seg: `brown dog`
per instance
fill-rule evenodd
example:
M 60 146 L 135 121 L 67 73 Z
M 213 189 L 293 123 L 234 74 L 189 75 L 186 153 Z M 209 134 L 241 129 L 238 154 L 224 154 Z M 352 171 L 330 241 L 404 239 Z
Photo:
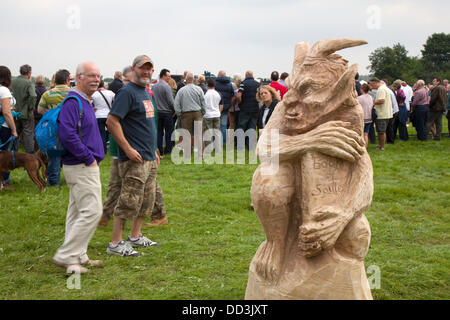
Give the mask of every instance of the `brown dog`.
M 36 155 L 28 154 L 20 152 L 14 152 L 15 166 L 13 166 L 13 159 L 11 151 L 2 151 L 0 154 L 0 175 L 16 168 L 23 167 L 27 172 L 31 180 L 37 185 L 39 194 L 46 186 L 46 183 L 44 179 L 47 177 L 46 167 L 44 163 L 40 157 Z M 40 172 L 40 168 L 42 171 L 42 175 L 44 178 L 41 177 Z

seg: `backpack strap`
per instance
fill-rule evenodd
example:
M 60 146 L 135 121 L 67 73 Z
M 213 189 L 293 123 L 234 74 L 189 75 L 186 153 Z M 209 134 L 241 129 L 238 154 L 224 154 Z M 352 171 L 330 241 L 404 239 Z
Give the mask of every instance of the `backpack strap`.
M 68 100 L 73 98 L 77 100 L 79 104 L 80 112 L 79 118 L 78 121 L 78 131 L 80 139 L 83 142 L 81 130 L 81 122 L 83 110 L 82 105 L 82 103 L 78 96 L 70 95 L 72 96 L 66 96 L 61 103 L 61 109 L 63 105 L 67 100 Z
M 102 96 L 106 103 L 109 109 L 111 110 L 111 108 L 110 104 L 104 95 L 99 89 L 98 91 Z

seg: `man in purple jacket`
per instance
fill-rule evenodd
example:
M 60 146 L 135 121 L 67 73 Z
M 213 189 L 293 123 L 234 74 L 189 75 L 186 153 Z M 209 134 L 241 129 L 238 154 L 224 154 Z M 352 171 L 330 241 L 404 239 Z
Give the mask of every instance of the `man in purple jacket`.
M 102 196 L 98 163 L 104 158 L 104 151 L 91 98 L 92 94 L 97 90 L 100 79 L 99 69 L 92 63 L 86 62 L 77 66 L 76 77 L 77 84 L 76 88 L 70 90 L 67 96 L 75 96 L 79 98 L 82 104 L 81 123 L 81 129 L 79 133 L 80 108 L 79 103 L 76 99 L 68 99 L 63 105 L 60 112 L 58 133 L 61 143 L 67 151 L 66 155 L 62 157 L 64 175 L 70 190 L 70 195 L 66 221 L 66 231 L 64 243 L 57 251 L 52 261 L 57 265 L 66 268 L 67 273 L 74 273 L 82 274 L 88 272 L 86 265 L 95 266 L 100 264 L 100 260 L 90 260 L 87 255 L 88 244 L 94 233 L 102 213 Z

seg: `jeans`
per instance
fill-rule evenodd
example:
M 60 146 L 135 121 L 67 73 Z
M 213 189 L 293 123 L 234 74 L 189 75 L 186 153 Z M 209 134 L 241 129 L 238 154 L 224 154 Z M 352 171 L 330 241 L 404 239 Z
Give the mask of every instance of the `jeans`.
M 50 158 L 47 169 L 48 178 L 48 182 L 49 186 L 59 186 L 60 184 L 60 179 L 61 161 L 61 157 L 53 157 L 55 158 Z
M 171 154 L 174 143 L 171 139 L 174 128 L 174 120 L 172 114 L 168 113 L 158 112 L 158 131 L 157 142 L 159 151 L 161 155 L 166 154 Z M 165 149 L 163 153 L 163 136 L 165 136 Z
M 252 112 L 240 111 L 239 120 L 238 124 L 237 129 L 242 129 L 245 133 L 248 129 L 252 129 L 256 130 L 257 125 L 258 113 L 259 112 Z
M 223 145 L 227 144 L 226 143 L 227 133 L 228 115 L 228 109 L 227 111 L 223 111 L 220 117 L 220 127 L 222 134 L 223 141 Z
M 369 130 L 369 135 L 368 133 L 369 140 L 371 144 L 375 144 L 376 142 L 376 137 L 375 132 L 374 125 L 372 125 Z
M 97 118 L 97 121 L 100 134 L 103 143 L 104 151 L 105 156 L 107 153 L 107 148 L 108 134 L 106 131 L 106 122 L 107 118 Z
M 409 112 L 407 110 L 405 106 L 399 106 L 399 111 L 398 115 L 395 118 L 393 127 L 394 131 L 394 141 L 399 130 L 399 134 L 400 140 L 407 141 L 409 137 L 408 134 L 406 124 L 407 120 L 409 116 Z
M 245 145 L 250 149 L 251 147 L 249 138 L 250 138 L 255 141 L 256 141 L 256 131 L 258 115 L 258 112 L 252 112 L 240 111 L 238 124 L 237 129 L 235 132 L 236 135 L 239 129 L 242 129 L 243 133 L 243 134 L 247 134 L 249 135 L 245 137 Z M 246 131 L 250 129 L 253 129 L 253 133 L 249 132 Z M 242 146 L 238 146 L 238 150 L 241 150 Z

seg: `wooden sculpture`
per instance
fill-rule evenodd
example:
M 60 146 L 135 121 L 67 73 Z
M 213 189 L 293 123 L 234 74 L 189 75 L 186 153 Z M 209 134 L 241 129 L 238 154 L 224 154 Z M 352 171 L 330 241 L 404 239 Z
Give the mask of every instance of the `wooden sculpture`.
M 246 299 L 372 299 L 363 260 L 368 250 L 371 236 L 369 224 L 364 214 L 371 204 L 373 192 L 373 172 L 372 165 L 363 140 L 363 111 L 358 102 L 354 79 L 357 72 L 357 65 L 347 66 L 348 62 L 334 52 L 341 49 L 367 44 L 362 39 L 324 39 L 311 46 L 303 42 L 296 45 L 293 69 L 287 83 L 290 89 L 275 109 L 258 142 L 257 153 L 262 162 L 253 176 L 251 195 L 254 207 L 267 238 L 260 246 L 250 265 Z M 278 167 L 272 174 L 267 174 L 276 159 Z M 278 143 L 274 143 L 271 137 L 276 132 L 280 133 Z

